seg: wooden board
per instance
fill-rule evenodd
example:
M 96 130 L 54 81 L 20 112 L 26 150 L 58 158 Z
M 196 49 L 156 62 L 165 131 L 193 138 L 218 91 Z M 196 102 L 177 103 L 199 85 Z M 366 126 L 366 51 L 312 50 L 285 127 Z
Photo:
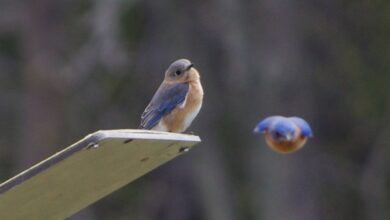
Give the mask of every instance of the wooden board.
M 53 220 L 66 218 L 150 171 L 166 162 L 187 151 L 195 144 L 200 142 L 200 138 L 192 135 L 140 130 L 106 130 L 96 132 L 28 169 L 0 185 L 0 219 L 9 220 L 44 220 L 48 219 Z

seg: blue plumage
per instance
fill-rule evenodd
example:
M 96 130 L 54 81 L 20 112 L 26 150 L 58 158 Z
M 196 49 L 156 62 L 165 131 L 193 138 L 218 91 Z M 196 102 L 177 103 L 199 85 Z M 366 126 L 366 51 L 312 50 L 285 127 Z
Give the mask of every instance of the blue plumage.
M 187 94 L 190 86 L 186 83 L 180 83 L 178 84 L 163 84 L 158 90 L 145 110 L 141 117 L 141 129 L 150 129 L 158 124 L 162 117 L 170 113 L 174 108 L 183 103 Z
M 290 117 L 289 119 L 295 123 L 301 130 L 302 135 L 305 137 L 312 137 L 313 135 L 312 131 L 309 125 L 304 119 L 297 117 Z
M 254 130 L 255 133 L 264 133 L 266 142 L 270 148 L 277 152 L 282 153 L 290 153 L 298 150 L 303 147 L 307 140 L 307 138 L 312 136 L 312 131 L 308 123 L 300 117 L 294 117 L 271 116 L 264 119 L 258 123 Z
M 282 118 L 272 121 L 274 122 L 270 124 L 269 131 L 272 136 L 276 139 L 283 137 L 293 137 L 296 131 L 296 126 L 292 121 L 287 118 Z
M 268 117 L 258 123 L 254 130 L 255 133 L 263 133 L 270 127 L 271 123 L 278 119 L 280 119 L 283 117 L 279 116 L 270 116 L 272 117 Z
M 301 130 L 301 134 L 305 137 L 310 137 L 313 135 L 311 129 L 309 125 L 304 119 L 297 117 L 291 117 L 275 116 L 271 116 L 264 119 L 258 123 L 254 130 L 255 133 L 263 133 L 267 131 L 271 132 L 277 132 L 282 134 L 285 133 L 289 133 L 294 132 L 295 128 L 295 126 L 299 127 Z

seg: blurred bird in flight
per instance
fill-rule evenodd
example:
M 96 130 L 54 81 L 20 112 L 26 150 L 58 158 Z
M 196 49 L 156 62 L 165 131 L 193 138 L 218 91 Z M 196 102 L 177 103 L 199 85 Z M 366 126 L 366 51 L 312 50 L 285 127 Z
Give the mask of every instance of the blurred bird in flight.
M 302 148 L 306 142 L 309 137 L 312 137 L 312 131 L 308 123 L 304 119 L 297 117 L 272 116 L 266 118 L 258 123 L 254 130 L 255 133 L 264 133 L 266 141 L 269 147 L 275 151 L 279 153 L 290 153 L 298 150 Z
M 203 89 L 200 80 L 200 76 L 198 72 L 190 61 L 186 59 L 179 59 L 171 64 L 166 71 L 164 80 L 154 95 L 152 99 L 142 114 L 140 128 L 154 130 L 180 133 L 185 131 L 190 125 L 199 112 L 202 105 L 203 95 Z

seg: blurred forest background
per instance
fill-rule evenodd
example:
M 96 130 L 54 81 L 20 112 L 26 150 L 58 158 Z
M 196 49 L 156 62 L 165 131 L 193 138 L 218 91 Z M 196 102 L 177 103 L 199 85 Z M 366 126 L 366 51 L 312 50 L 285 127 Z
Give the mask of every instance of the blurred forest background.
M 103 0 L 89 1 L 63 0 L 36 0 L 24 1 L 0 0 L 0 171 L 1 182 L 90 133 L 100 129 L 137 128 L 139 117 L 162 80 L 164 71 L 172 61 L 184 57 L 193 61 L 200 72 L 205 91 L 204 107 L 189 130 L 200 136 L 203 142 L 191 152 L 163 166 L 69 218 L 75 220 L 128 219 L 147 220 L 236 220 L 240 219 L 277 220 L 359 220 L 390 219 L 390 0 L 313 0 L 291 1 L 274 0 L 146 1 Z M 302 150 L 290 155 L 279 155 L 267 148 L 262 137 L 251 134 L 256 123 L 264 117 L 277 114 L 302 116 L 311 124 L 315 135 Z

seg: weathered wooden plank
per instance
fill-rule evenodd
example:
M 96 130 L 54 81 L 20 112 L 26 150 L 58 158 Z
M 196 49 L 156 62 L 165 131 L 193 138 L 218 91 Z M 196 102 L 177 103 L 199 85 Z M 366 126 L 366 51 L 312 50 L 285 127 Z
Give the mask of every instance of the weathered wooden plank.
M 141 130 L 108 130 L 99 131 L 88 136 L 78 142 L 30 168 L 0 185 L 0 219 L 14 220 L 19 219 L 64 219 L 141 176 L 155 168 L 188 150 L 195 144 L 201 141 L 198 136 Z

